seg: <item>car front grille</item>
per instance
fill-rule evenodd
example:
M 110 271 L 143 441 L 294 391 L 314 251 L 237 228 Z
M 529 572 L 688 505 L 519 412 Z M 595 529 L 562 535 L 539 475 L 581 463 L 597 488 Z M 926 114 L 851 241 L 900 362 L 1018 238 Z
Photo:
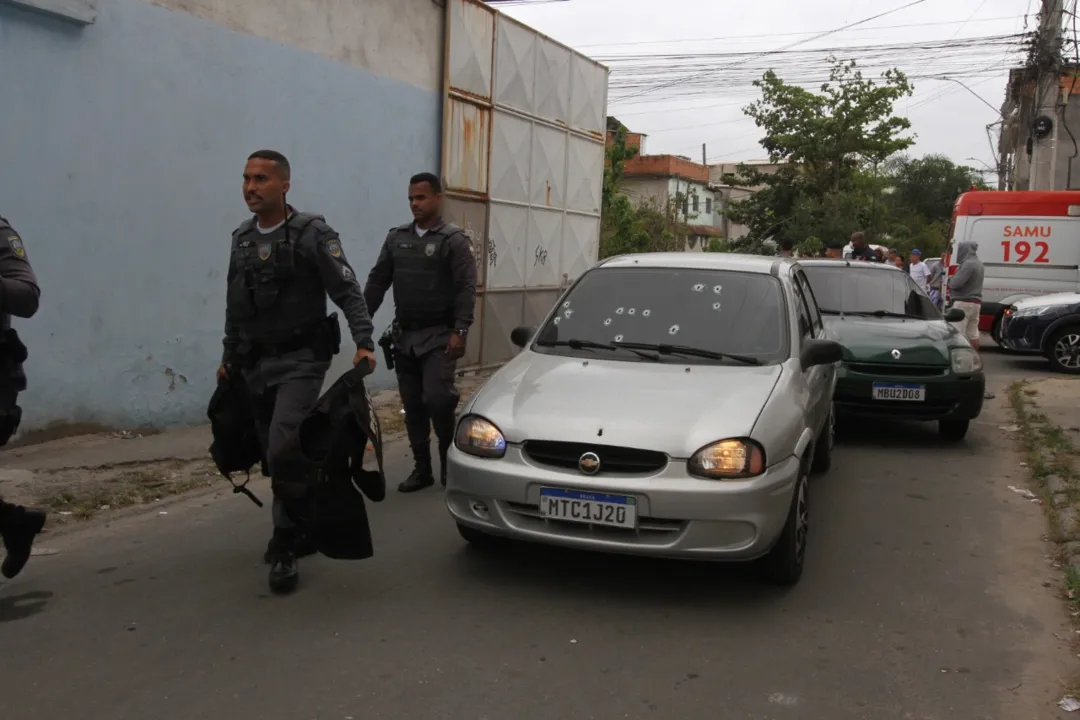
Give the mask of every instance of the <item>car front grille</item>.
M 847 365 L 848 370 L 854 373 L 883 377 L 940 377 L 948 374 L 949 366 L 922 365 L 883 363 L 851 363 Z
M 668 457 L 662 452 L 623 447 L 556 441 L 530 440 L 524 443 L 524 452 L 530 460 L 539 464 L 568 469 L 578 469 L 581 456 L 589 452 L 595 453 L 600 459 L 600 473 L 646 474 L 655 472 L 667 465 Z

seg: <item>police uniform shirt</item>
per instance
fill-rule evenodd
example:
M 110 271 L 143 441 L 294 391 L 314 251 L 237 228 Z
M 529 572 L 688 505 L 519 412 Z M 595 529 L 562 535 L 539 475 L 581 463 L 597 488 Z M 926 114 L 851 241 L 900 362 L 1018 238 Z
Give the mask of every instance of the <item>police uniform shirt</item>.
M 36 276 L 29 262 L 26 249 L 20 236 L 4 218 L 0 217 L 0 281 L 2 288 L 0 295 L 0 309 L 5 327 L 9 325 L 10 316 L 29 318 L 35 314 L 39 306 L 40 290 Z

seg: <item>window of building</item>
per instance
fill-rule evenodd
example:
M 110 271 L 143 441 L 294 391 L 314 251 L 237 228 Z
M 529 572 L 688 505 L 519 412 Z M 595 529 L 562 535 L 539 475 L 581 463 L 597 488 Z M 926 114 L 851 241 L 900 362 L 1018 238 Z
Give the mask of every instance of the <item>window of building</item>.
M 713 202 L 712 198 L 706 198 L 705 203 L 706 213 L 710 215 L 713 211 Z
M 699 196 L 695 193 L 692 197 L 692 204 L 693 210 L 696 214 L 699 210 Z

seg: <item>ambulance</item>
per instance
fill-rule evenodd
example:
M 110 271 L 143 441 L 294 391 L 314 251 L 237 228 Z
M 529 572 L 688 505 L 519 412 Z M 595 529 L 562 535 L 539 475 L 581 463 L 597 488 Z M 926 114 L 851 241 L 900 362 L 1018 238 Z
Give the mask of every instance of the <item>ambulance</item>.
M 1080 292 L 1080 191 L 970 191 L 960 195 L 955 203 L 949 244 L 944 261 L 950 277 L 955 274 L 957 266 L 952 264 L 958 243 L 974 241 L 978 244 L 977 255 L 984 265 L 985 275 L 979 327 L 999 343 L 1001 315 L 1012 303 L 1025 298 L 1059 292 Z

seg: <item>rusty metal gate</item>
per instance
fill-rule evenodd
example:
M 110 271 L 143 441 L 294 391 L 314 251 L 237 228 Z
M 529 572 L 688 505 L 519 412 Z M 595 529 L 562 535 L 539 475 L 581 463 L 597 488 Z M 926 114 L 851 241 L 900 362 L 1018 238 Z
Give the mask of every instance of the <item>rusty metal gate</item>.
M 510 359 L 516 350 L 509 341 L 510 331 L 517 325 L 538 323 L 551 308 L 562 291 L 597 260 L 604 161 L 608 68 L 475 0 L 448 0 L 445 44 L 442 161 L 446 218 L 464 227 L 472 240 L 478 264 L 477 313 L 462 371 L 494 365 Z

